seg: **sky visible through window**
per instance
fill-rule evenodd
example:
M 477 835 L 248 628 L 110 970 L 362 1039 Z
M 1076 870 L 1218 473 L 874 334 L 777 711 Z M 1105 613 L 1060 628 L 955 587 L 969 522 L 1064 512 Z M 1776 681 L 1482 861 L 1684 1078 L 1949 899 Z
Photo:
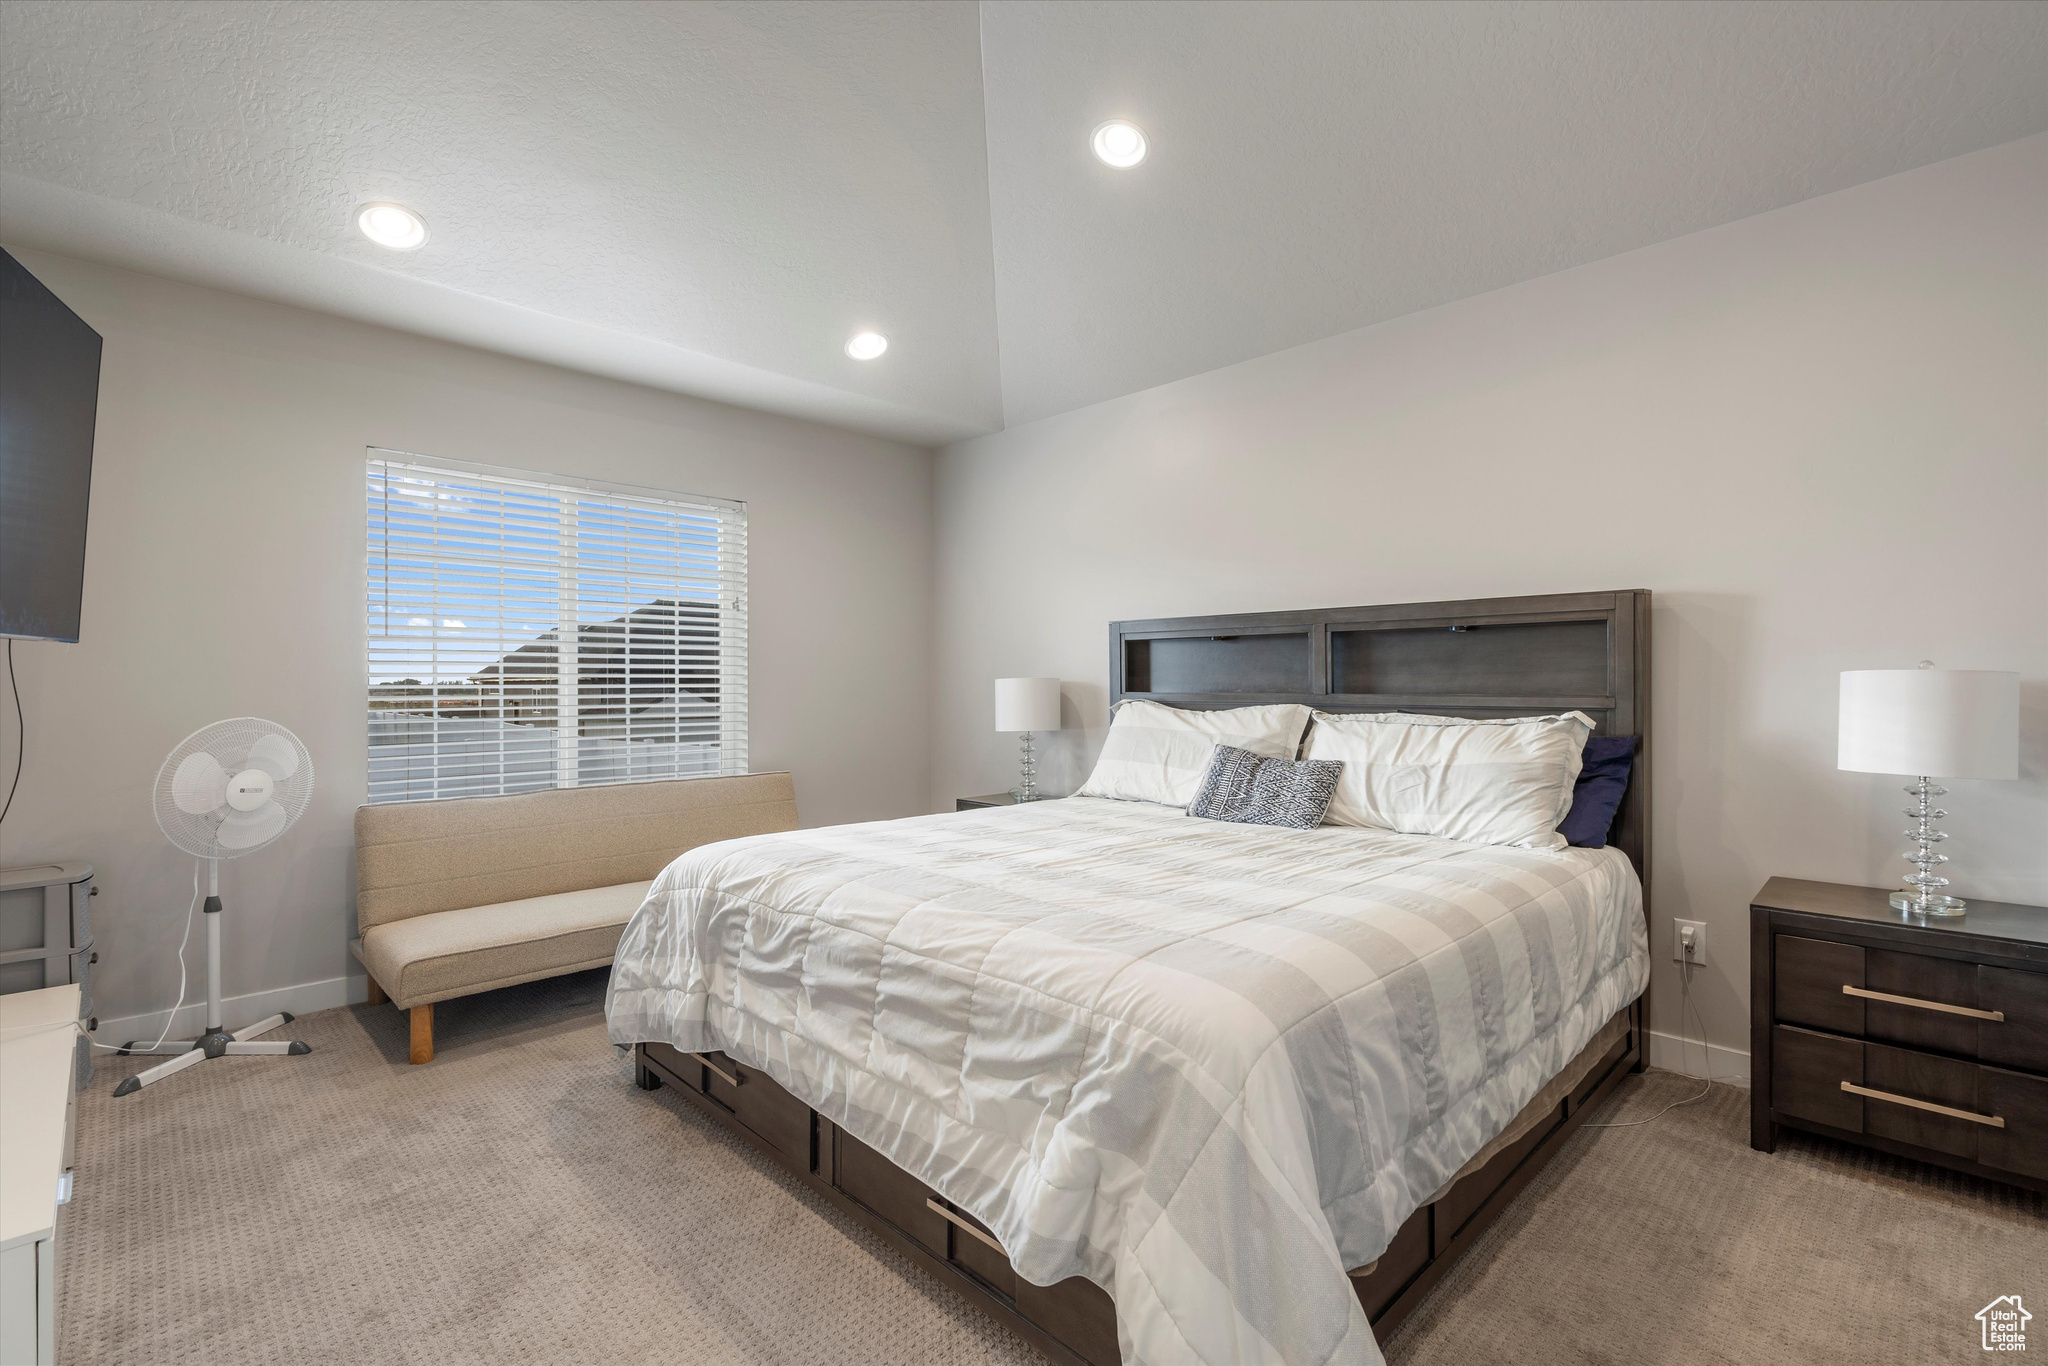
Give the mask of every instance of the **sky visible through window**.
M 551 490 L 527 494 L 449 477 L 383 476 L 373 470 L 369 488 L 371 629 L 384 645 L 371 656 L 371 682 L 464 682 L 508 652 L 554 632 L 568 607 L 582 624 L 602 623 L 659 600 L 698 602 L 714 610 L 718 600 L 720 536 L 716 520 L 619 505 L 597 498 L 565 498 Z M 574 575 L 569 595 L 562 590 L 564 572 Z M 564 546 L 564 531 L 573 524 L 574 542 Z

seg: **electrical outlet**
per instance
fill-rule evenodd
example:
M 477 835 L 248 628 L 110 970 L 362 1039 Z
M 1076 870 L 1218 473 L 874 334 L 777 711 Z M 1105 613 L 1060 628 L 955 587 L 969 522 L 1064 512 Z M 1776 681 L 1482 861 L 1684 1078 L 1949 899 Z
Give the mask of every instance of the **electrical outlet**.
M 1703 921 L 1673 920 L 1672 959 L 1702 966 L 1707 962 L 1706 945 L 1706 927 Z M 1691 931 L 1691 945 L 1688 953 L 1687 931 Z

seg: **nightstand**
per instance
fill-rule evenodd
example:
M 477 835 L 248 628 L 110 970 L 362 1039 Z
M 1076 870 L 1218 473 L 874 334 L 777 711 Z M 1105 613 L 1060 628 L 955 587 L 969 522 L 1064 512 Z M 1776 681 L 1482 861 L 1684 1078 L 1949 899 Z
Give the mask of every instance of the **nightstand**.
M 1751 903 L 1752 1148 L 1769 1153 L 1781 1128 L 1803 1130 L 2033 1189 L 2048 1191 L 2048 908 L 1971 899 L 1966 914 L 1950 919 L 1909 920 L 1889 905 L 1889 890 L 1773 877 Z
M 972 797 L 961 797 L 956 799 L 956 811 L 1016 805 L 1017 801 L 1015 794 L 1006 792 Z

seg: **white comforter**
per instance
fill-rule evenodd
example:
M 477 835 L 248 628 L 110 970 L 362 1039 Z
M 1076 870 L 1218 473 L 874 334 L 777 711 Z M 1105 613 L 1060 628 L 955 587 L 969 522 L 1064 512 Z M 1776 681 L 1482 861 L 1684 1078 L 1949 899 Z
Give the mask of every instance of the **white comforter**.
M 1309 831 L 1208 822 L 1151 804 L 1076 798 L 1027 806 L 752 837 L 692 850 L 664 871 L 622 936 L 609 993 L 611 1038 L 729 1051 L 992 1227 L 1023 1277 L 1043 1285 L 1082 1273 L 1114 1295 L 1126 1362 L 1378 1362 L 1380 1354 L 1345 1273 L 1378 1257 L 1401 1222 L 1495 1134 L 1648 980 L 1639 882 L 1619 850 L 1531 852 L 1329 825 Z

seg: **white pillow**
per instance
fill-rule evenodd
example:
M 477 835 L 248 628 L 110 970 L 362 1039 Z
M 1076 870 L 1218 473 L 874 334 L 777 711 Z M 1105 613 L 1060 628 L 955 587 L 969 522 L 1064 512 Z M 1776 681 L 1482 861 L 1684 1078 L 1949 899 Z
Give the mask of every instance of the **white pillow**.
M 1565 848 L 1567 841 L 1556 829 L 1570 809 L 1585 743 L 1595 723 L 1583 713 L 1495 720 L 1476 720 L 1403 714 L 1332 714 L 1316 711 L 1305 757 L 1341 761 L 1344 765 L 1325 823 L 1375 827 L 1477 843 L 1544 849 Z
M 1194 799 L 1217 744 L 1230 745 L 1264 757 L 1294 759 L 1312 710 L 1304 705 L 1284 704 L 1216 710 L 1187 710 L 1139 699 L 1122 701 L 1113 711 L 1109 733 L 1092 774 L 1077 795 L 1148 801 L 1184 808 Z

